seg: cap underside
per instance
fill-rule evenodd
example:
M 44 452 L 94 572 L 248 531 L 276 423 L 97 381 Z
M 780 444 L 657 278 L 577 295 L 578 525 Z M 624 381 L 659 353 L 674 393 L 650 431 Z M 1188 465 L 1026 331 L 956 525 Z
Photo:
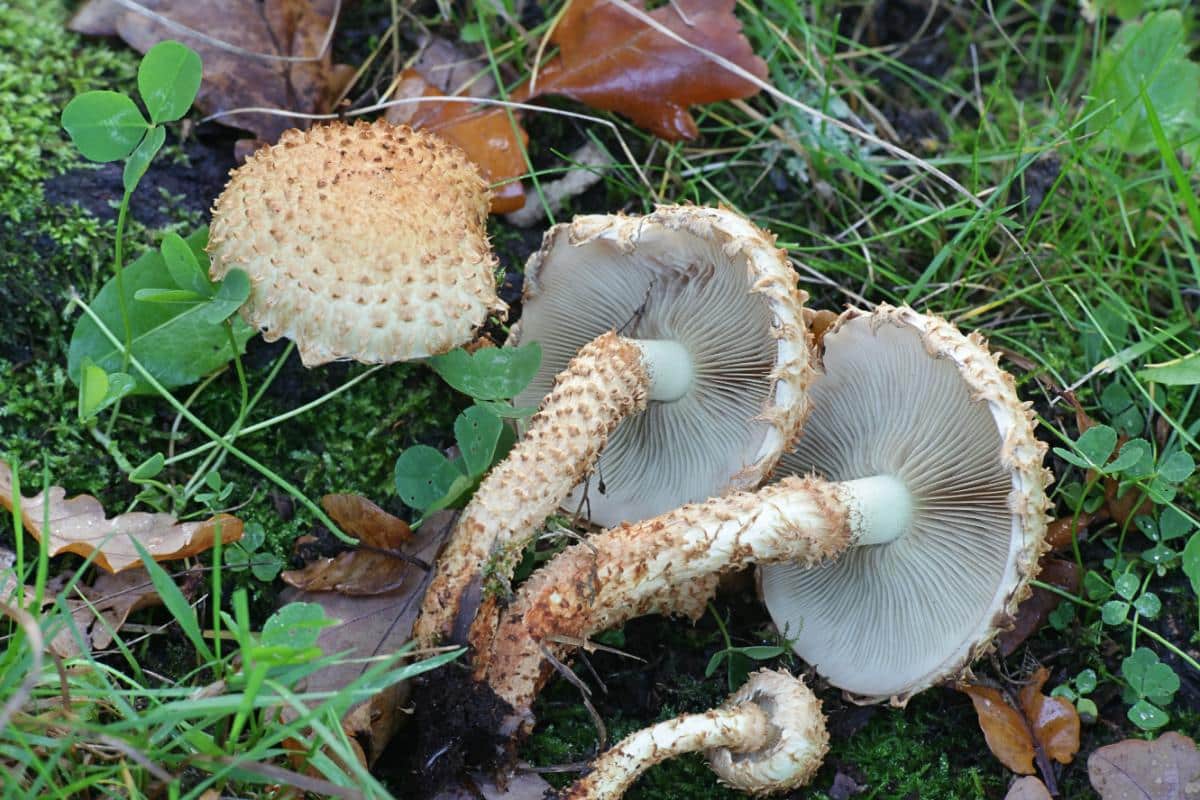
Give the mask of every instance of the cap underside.
M 584 514 L 603 526 L 645 518 L 723 490 L 732 476 L 756 460 L 770 426 L 758 419 L 771 394 L 778 343 L 772 335 L 772 313 L 763 297 L 751 292 L 753 273 L 743 254 L 734 256 L 733 264 L 719 243 L 659 225 L 647 225 L 639 231 L 634 250 L 602 237 L 572 246 L 567 229 L 558 228 L 536 275 L 538 290 L 526 298 L 520 330 L 521 342 L 539 341 L 543 348 L 543 366 L 530 386 L 517 400 L 518 404 L 535 404 L 550 391 L 555 376 L 584 344 L 611 328 L 631 339 L 676 339 L 689 350 L 695 370 L 694 384 L 684 397 L 671 403 L 651 401 L 646 411 L 625 420 L 614 432 L 587 484 Z M 584 492 L 578 488 L 563 506 L 574 509 L 584 503 Z
M 1014 515 L 1009 506 L 1015 478 L 1003 463 L 1004 434 L 987 402 L 974 398 L 957 365 L 951 358 L 931 358 L 919 330 L 889 318 L 882 325 L 865 315 L 847 320 L 825 337 L 824 370 L 809 389 L 812 410 L 794 451 L 783 455 L 775 476 L 815 473 L 835 482 L 884 474 L 901 479 L 913 494 L 913 522 L 906 535 L 888 544 L 853 547 L 835 562 L 807 570 L 785 564 L 763 567 L 763 593 L 769 610 L 798 653 L 834 685 L 872 700 L 907 694 L 940 680 L 944 672 L 960 664 L 997 611 L 997 600 L 1010 576 Z

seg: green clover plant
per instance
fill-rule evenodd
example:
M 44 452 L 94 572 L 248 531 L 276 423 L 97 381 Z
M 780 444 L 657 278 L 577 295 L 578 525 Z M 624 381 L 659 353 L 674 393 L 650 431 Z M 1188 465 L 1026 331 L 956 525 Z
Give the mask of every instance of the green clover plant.
M 405 449 L 396 460 L 394 475 L 397 492 L 404 503 L 419 512 L 421 520 L 439 509 L 462 506 L 491 466 L 504 458 L 516 440 L 513 431 L 503 420 L 528 416 L 536 409 L 514 407 L 508 400 L 524 389 L 535 376 L 541 361 L 541 348 L 536 342 L 519 347 L 482 349 L 472 353 L 459 349 L 430 359 L 430 366 L 453 388 L 473 398 L 475 402 L 456 417 L 454 429 L 459 454 L 453 461 L 429 445 L 418 445 Z

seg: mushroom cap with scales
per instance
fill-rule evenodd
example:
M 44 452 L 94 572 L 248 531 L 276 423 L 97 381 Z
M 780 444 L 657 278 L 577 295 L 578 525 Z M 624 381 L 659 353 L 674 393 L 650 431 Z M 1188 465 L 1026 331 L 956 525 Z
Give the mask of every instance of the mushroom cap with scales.
M 806 295 L 796 288 L 797 276 L 771 235 L 728 209 L 664 205 L 645 217 L 617 215 L 580 216 L 547 232 L 542 250 L 527 263 L 522 315 L 511 340 L 541 343 L 544 363 L 531 384 L 514 402 L 533 406 L 550 391 L 555 377 L 581 347 L 610 329 L 654 351 L 654 362 L 678 365 L 679 375 L 658 373 L 650 376 L 672 399 L 660 401 L 653 390 L 646 410 L 623 421 L 611 436 L 593 473 L 563 505 L 604 526 L 645 518 L 728 489 L 753 487 L 763 480 L 801 423 L 807 408 L 803 389 L 809 377 L 808 351 L 801 309 Z
M 268 342 L 284 336 L 295 340 L 306 367 L 344 358 L 379 364 L 442 354 L 470 340 L 489 313 L 507 310 L 495 293 L 495 261 L 485 232 L 490 193 L 478 170 L 458 148 L 432 134 L 379 122 L 337 123 L 284 132 L 278 144 L 258 151 L 236 170 L 214 206 L 209 246 L 212 279 L 221 279 L 231 267 L 247 271 L 253 291 L 240 311 L 248 323 L 262 330 Z
M 783 456 L 775 475 L 815 474 L 832 481 L 893 480 L 907 488 L 889 508 L 903 532 L 891 542 L 852 547 L 836 559 L 813 568 L 787 563 L 761 566 L 761 590 L 771 615 L 796 652 L 832 684 L 868 703 L 889 698 L 898 705 L 923 688 L 959 677 L 1015 613 L 1044 546 L 1047 471 L 1041 466 L 1045 445 L 1034 438 L 1032 413 L 1017 397 L 1011 376 L 999 369 L 980 335 L 964 336 L 945 321 L 903 308 L 880 307 L 876 312 L 846 311 L 823 337 L 822 368 L 809 388 L 812 410 L 794 450 Z

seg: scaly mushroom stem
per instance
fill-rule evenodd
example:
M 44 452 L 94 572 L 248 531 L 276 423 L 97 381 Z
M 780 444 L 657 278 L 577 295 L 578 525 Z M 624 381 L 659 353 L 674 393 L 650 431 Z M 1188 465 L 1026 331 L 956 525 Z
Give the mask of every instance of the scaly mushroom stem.
M 513 706 L 515 715 L 505 724 L 505 734 L 514 734 L 530 720 L 531 703 L 552 672 L 550 657 L 559 658 L 595 633 L 649 613 L 686 614 L 698 618 L 715 589 L 717 575 L 753 564 L 785 560 L 813 564 L 841 553 L 854 537 L 853 524 L 874 518 L 886 518 L 888 509 L 872 506 L 872 497 L 886 501 L 890 494 L 854 493 L 855 482 L 837 485 L 819 479 L 791 477 L 752 493 L 737 493 L 684 507 L 649 520 L 609 529 L 563 551 L 524 583 L 512 604 L 503 612 L 490 649 L 476 653 L 476 678 L 485 679 L 498 696 Z
M 717 708 L 701 714 L 683 715 L 635 732 L 598 757 L 591 772 L 567 788 L 560 796 L 561 800 L 610 800 L 621 797 L 643 772 L 656 764 L 682 754 L 719 747 L 738 753 L 763 747 L 770 737 L 771 729 L 766 712 L 756 704 L 749 703 L 733 708 Z
M 757 672 L 719 708 L 703 714 L 684 715 L 636 732 L 597 758 L 592 771 L 562 792 L 559 800 L 612 800 L 621 796 L 644 770 L 666 759 L 688 752 L 706 750 L 710 765 L 724 783 L 752 794 L 765 794 L 792 789 L 807 783 L 819 767 L 827 748 L 828 738 L 819 702 L 801 681 L 785 672 L 764 670 Z
M 531 421 L 529 430 L 505 460 L 488 474 L 461 516 L 439 561 L 413 634 L 424 647 L 445 639 L 463 640 L 482 599 L 483 567 L 490 564 L 493 577 L 507 581 L 527 544 L 545 520 L 593 466 L 610 433 L 621 420 L 645 407 L 650 380 L 641 348 L 611 332 L 600 336 L 583 348 L 556 379 L 555 387 Z

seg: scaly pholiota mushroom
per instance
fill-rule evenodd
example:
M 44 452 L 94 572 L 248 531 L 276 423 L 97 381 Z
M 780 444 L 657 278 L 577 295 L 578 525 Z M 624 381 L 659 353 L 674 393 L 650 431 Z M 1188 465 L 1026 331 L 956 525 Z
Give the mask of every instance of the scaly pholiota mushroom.
M 495 261 L 485 231 L 491 192 L 475 166 L 459 149 L 433 134 L 379 122 L 336 123 L 285 132 L 276 145 L 259 150 L 234 172 L 214 207 L 208 248 L 213 281 L 221 279 L 232 267 L 247 271 L 253 290 L 239 313 L 270 342 L 282 336 L 295 341 L 306 367 L 348 358 L 366 363 L 389 363 L 440 354 L 470 341 L 489 313 L 503 314 L 507 307 L 495 294 Z
M 735 493 L 606 531 L 562 552 L 529 579 L 503 614 L 490 653 L 475 660 L 477 673 L 514 710 L 502 733 L 512 736 L 532 724 L 531 702 L 552 671 L 550 657 L 560 659 L 591 635 L 646 613 L 699 612 L 712 592 L 709 576 L 751 565 L 787 564 L 764 578 L 768 607 L 787 636 L 801 636 L 802 652 L 831 683 L 872 701 L 890 698 L 899 704 L 925 687 L 961 676 L 1015 611 L 1035 573 L 1047 523 L 1045 488 L 1051 477 L 1041 464 L 1046 445 L 1035 440 L 1033 416 L 978 335 L 964 336 L 945 321 L 902 308 L 881 307 L 873 313 L 846 311 L 824 336 L 824 372 L 813 384 L 832 387 L 820 396 L 826 409 L 811 422 L 836 434 L 813 433 L 830 464 L 838 464 L 838 483 L 814 475 L 784 477 L 754 493 Z M 880 636 L 876 643 L 840 645 L 830 640 Z M 848 554 L 846 571 L 820 566 Z M 797 580 L 794 575 L 810 567 L 821 570 Z
M 761 670 L 750 675 L 745 684 L 720 707 L 702 714 L 683 715 L 635 732 L 597 758 L 590 772 L 559 794 L 560 800 L 613 800 L 620 797 L 646 769 L 669 758 L 689 752 L 703 751 L 723 784 L 754 795 L 766 795 L 790 790 L 807 784 L 821 764 L 828 747 L 828 737 L 818 698 L 797 678 L 784 671 Z
M 542 250 L 527 264 L 522 318 L 511 339 L 541 344 L 544 362 L 529 391 L 515 399 L 518 405 L 537 402 L 548 392 L 523 439 L 485 479 L 464 512 L 439 562 L 414 633 L 420 642 L 461 641 L 482 601 L 481 568 L 503 585 L 541 525 L 595 467 L 584 505 L 593 520 L 636 519 L 725 491 L 760 484 L 794 435 L 805 413 L 804 386 L 811 373 L 796 274 L 772 237 L 739 215 L 724 209 L 665 205 L 646 217 L 584 216 L 549 230 Z M 470 639 L 480 649 L 495 626 L 494 613 L 480 612 Z

